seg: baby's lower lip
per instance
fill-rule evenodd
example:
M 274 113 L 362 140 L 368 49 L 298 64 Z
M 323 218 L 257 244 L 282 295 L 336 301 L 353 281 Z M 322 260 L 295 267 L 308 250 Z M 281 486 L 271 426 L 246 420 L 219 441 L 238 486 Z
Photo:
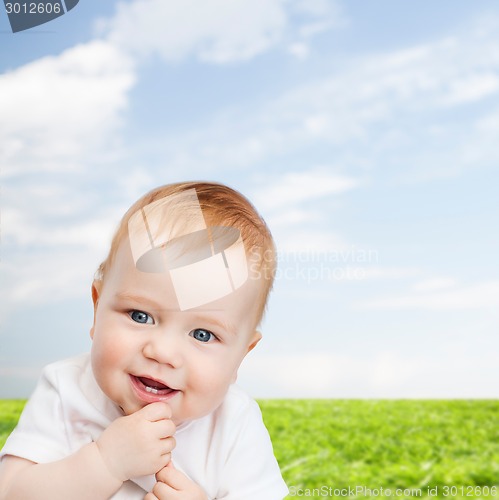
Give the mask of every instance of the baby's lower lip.
M 133 375 L 130 375 L 131 384 L 135 392 L 140 399 L 145 402 L 167 401 L 176 395 L 179 391 L 171 388 L 161 389 L 156 389 L 149 387 L 142 382 L 139 378 Z

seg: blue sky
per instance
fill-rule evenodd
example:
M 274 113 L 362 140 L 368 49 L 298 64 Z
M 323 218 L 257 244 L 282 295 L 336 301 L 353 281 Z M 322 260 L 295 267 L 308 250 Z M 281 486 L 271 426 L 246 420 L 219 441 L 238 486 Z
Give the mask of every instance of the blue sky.
M 252 199 L 274 232 L 281 264 L 263 328 L 264 340 L 241 367 L 239 382 L 256 397 L 498 397 L 499 306 L 498 237 L 499 13 L 496 2 L 441 1 L 436 9 L 434 2 L 293 0 L 111 1 L 82 0 L 74 10 L 52 22 L 26 32 L 11 34 L 5 13 L 0 14 L 0 183 L 1 189 L 0 294 L 0 397 L 26 397 L 33 388 L 43 364 L 90 349 L 91 310 L 90 287 L 93 273 L 105 255 L 113 231 L 123 212 L 144 192 L 162 183 L 203 178 L 228 183 Z

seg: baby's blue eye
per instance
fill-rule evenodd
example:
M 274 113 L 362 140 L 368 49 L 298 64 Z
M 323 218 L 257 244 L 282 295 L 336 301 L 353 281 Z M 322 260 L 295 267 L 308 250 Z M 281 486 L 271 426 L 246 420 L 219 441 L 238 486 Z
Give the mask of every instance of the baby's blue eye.
M 205 343 L 215 339 L 216 338 L 214 334 L 207 330 L 203 329 L 193 329 L 195 330 L 191 331 L 189 335 L 190 335 L 197 340 Z
M 154 324 L 154 321 L 152 317 L 143 311 L 133 310 L 128 313 L 133 321 L 143 324 Z

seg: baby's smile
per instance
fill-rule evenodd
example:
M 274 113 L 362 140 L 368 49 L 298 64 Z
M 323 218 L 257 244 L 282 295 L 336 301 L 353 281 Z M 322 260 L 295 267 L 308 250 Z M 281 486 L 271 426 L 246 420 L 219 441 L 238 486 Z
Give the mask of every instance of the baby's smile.
M 143 402 L 150 403 L 160 401 L 168 401 L 181 391 L 170 387 L 163 382 L 159 381 L 147 376 L 137 376 L 129 374 L 132 386 L 137 397 Z

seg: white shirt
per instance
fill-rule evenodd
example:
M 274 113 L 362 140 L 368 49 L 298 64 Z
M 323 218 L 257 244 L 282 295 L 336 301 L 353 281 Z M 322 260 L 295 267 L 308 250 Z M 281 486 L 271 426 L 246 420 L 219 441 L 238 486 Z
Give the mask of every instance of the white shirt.
M 172 453 L 172 460 L 175 466 L 205 490 L 209 499 L 240 500 L 282 500 L 288 493 L 273 452 L 271 442 L 257 403 L 236 386 L 232 384 L 223 402 L 214 412 L 202 418 L 181 424 L 175 434 L 176 446 Z M 97 440 L 105 428 L 115 419 L 123 415 L 119 407 L 102 392 L 93 375 L 89 353 L 51 364 L 45 368 L 34 392 L 23 410 L 17 426 L 9 437 L 0 453 L 0 459 L 7 454 L 24 458 L 37 463 L 45 463 L 55 461 L 70 455 L 86 444 Z M 155 483 L 155 476 L 145 476 L 126 481 L 112 500 L 126 500 L 143 499 L 147 491 L 151 491 Z

